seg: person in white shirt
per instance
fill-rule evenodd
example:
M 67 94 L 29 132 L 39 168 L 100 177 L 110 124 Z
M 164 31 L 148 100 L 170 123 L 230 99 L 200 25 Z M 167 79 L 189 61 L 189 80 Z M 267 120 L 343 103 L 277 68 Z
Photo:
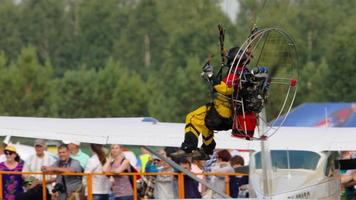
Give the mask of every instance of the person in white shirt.
M 25 160 L 23 169 L 21 170 L 24 172 L 42 172 L 41 167 L 45 165 L 45 166 L 49 166 L 51 165 L 56 161 L 55 158 L 49 155 L 45 152 L 46 146 L 45 141 L 41 139 L 36 139 L 34 143 L 34 147 L 36 153 Z M 26 189 L 29 196 L 33 193 L 38 193 L 42 194 L 42 182 L 43 176 L 40 174 L 23 174 L 23 177 L 25 181 L 26 184 L 27 182 Z M 55 175 L 46 175 L 45 177 L 46 179 L 47 187 L 47 191 L 48 195 L 52 188 L 50 184 L 54 182 L 56 177 Z M 28 194 L 23 194 L 26 195 Z
M 228 150 L 227 150 L 224 149 L 217 152 L 217 162 L 212 167 L 211 172 L 214 173 L 233 173 L 234 171 L 229 162 L 231 158 L 231 155 Z M 224 193 L 226 188 L 225 189 L 226 183 L 228 178 L 223 176 L 213 176 L 211 183 L 214 188 L 223 193 Z M 212 199 L 219 199 L 223 198 L 222 196 L 215 192 L 213 192 L 212 197 Z
M 85 169 L 84 173 L 102 173 L 103 171 L 103 166 L 106 162 L 107 159 L 103 148 L 103 145 L 97 144 L 90 144 L 91 149 L 93 153 L 93 154 L 88 160 Z M 103 175 L 95 175 L 97 176 L 93 176 L 92 183 L 93 193 L 92 198 L 93 196 L 93 200 L 106 200 L 109 198 L 109 194 L 111 190 L 111 184 L 108 177 Z M 86 197 L 88 195 L 87 188 L 87 187 L 84 188 L 86 189 L 85 193 Z M 86 179 L 83 180 L 85 181 L 87 185 L 87 183 Z
M 154 186 L 154 198 L 157 199 L 176 199 L 174 191 L 174 184 L 173 186 L 174 176 L 172 175 L 160 175 L 156 176 L 156 182 Z M 158 156 L 153 155 L 152 158 L 154 163 L 156 163 L 157 168 L 159 172 L 173 172 L 173 168 L 164 161 L 157 157 Z M 166 157 L 167 157 L 166 153 L 163 149 L 159 149 L 158 152 L 161 156 Z

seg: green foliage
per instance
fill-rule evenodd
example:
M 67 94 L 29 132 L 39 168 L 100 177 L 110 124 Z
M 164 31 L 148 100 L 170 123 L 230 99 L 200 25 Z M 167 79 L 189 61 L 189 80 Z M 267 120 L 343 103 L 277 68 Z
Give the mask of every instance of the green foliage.
M 6 62 L 4 56 L 1 56 L 0 61 L 1 59 L 0 89 L 2 96 L 0 102 L 1 112 L 6 115 L 14 115 L 37 116 L 46 114 L 48 108 L 46 102 L 50 92 L 48 89 L 53 71 L 51 66 L 47 64 L 43 65 L 39 64 L 37 56 L 34 48 L 30 47 L 22 50 L 20 55 L 15 63 L 8 67 L 3 64 Z
M 95 91 L 95 87 L 97 82 L 96 77 L 96 73 L 94 69 L 87 69 L 83 67 L 77 70 L 72 70 L 66 71 L 63 78 L 56 80 L 55 85 L 55 91 L 57 91 L 57 96 L 51 100 L 53 100 L 52 105 L 56 108 L 54 109 L 59 117 L 91 117 L 96 116 L 96 109 L 97 99 Z
M 75 18 L 77 37 L 79 41 L 78 43 L 80 55 L 80 63 L 85 64 L 91 67 L 102 68 L 107 60 L 112 54 L 114 44 L 116 39 L 121 37 L 121 32 L 126 28 L 122 26 L 125 22 L 127 18 L 127 11 L 117 6 L 119 2 L 118 0 L 106 0 L 105 3 L 95 0 L 87 0 L 85 1 L 74 1 L 72 5 L 73 14 L 76 16 Z
M 110 104 L 112 110 L 113 116 L 122 116 L 126 117 L 133 116 L 148 116 L 147 107 L 147 98 L 151 95 L 147 92 L 146 87 L 141 78 L 137 73 L 133 72 L 128 72 L 127 70 L 123 70 L 120 74 L 120 76 L 113 94 L 113 98 Z
M 172 6 L 172 1 L 160 1 L 160 16 L 165 32 L 169 33 L 169 39 L 163 52 L 165 56 L 166 64 L 176 67 L 177 66 L 187 66 L 186 58 L 193 56 L 198 56 L 199 60 L 206 60 L 209 54 L 212 53 L 218 56 L 219 54 L 217 23 L 223 23 L 228 30 L 233 30 L 232 25 L 228 20 L 219 7 L 217 7 L 217 2 L 211 0 L 207 1 L 191 0 L 175 0 L 175 6 Z M 227 41 L 234 38 L 227 37 Z M 227 33 L 227 35 L 233 33 L 232 31 Z
M 95 86 L 95 95 L 97 98 L 95 105 L 101 108 L 96 110 L 96 116 L 105 117 L 109 117 L 113 115 L 114 111 L 111 106 L 111 104 L 113 97 L 114 92 L 116 87 L 117 87 L 119 78 L 120 78 L 123 70 L 128 70 L 119 65 L 119 63 L 114 61 L 113 59 L 109 59 L 106 64 L 104 68 L 97 72 L 97 83 Z
M 199 106 L 208 102 L 210 97 L 211 88 L 209 87 L 209 83 L 205 82 L 200 76 L 201 70 L 201 63 L 197 57 L 192 57 L 187 60 L 187 66 L 183 68 L 178 68 L 177 73 L 174 79 L 174 84 L 171 89 L 170 96 L 176 97 L 177 101 L 174 106 L 176 110 L 176 120 L 180 119 L 188 113 Z
M 212 62 L 215 67 L 219 66 L 220 58 L 218 39 L 217 24 L 221 23 L 226 27 L 225 49 L 241 45 L 248 35 L 251 27 L 255 23 L 260 27 L 272 26 L 284 29 L 295 39 L 299 55 L 301 77 L 297 103 L 308 101 L 354 101 L 356 94 L 353 89 L 356 85 L 351 78 L 356 75 L 355 66 L 356 45 L 353 37 L 356 32 L 354 24 L 356 2 L 351 0 L 296 0 L 247 0 L 239 1 L 240 7 L 236 25 L 231 23 L 219 6 L 220 1 L 180 0 L 163 1 L 155 0 L 107 0 L 103 2 L 95 0 L 26 0 L 22 1 L 2 0 L 0 8 L 0 91 L 2 95 L 0 102 L 0 115 L 13 115 L 75 117 L 148 116 L 155 117 L 162 121 L 171 121 L 182 122 L 189 111 L 209 101 L 209 90 L 206 83 L 200 77 L 201 66 L 206 62 L 209 54 L 214 54 Z
M 297 102 L 299 103 L 303 103 L 303 101 L 311 102 L 326 101 L 328 100 L 325 97 L 328 92 L 326 88 L 325 87 L 325 82 L 324 82 L 326 74 L 329 70 L 329 67 L 326 62 L 324 58 L 320 64 L 313 63 L 315 62 L 310 62 L 306 63 L 300 75 L 299 86 L 300 84 L 299 92 L 297 98 Z
M 356 85 L 355 81 L 352 81 L 356 74 L 356 57 L 355 59 L 356 51 L 356 42 L 353 38 L 356 33 L 356 28 L 354 25 L 356 18 L 355 14 L 347 19 L 346 18 L 345 24 L 338 26 L 336 30 L 334 35 L 330 36 L 330 41 L 333 41 L 329 45 L 327 60 L 330 65 L 330 70 L 327 71 L 324 80 L 324 90 L 326 98 L 332 101 L 354 101 L 356 96 L 355 89 Z
M 113 50 L 115 54 L 112 56 L 116 56 L 121 61 L 124 66 L 130 66 L 130 69 L 136 71 L 144 77 L 147 78 L 147 72 L 149 71 L 158 70 L 162 61 L 162 52 L 164 49 L 167 42 L 167 34 L 163 29 L 164 25 L 160 22 L 156 0 L 150 1 L 143 1 L 134 6 L 126 18 L 127 20 L 121 28 L 119 37 L 116 38 L 115 45 Z
M 39 60 L 42 64 L 47 60 L 50 60 L 57 69 L 58 72 L 64 72 L 58 67 L 73 67 L 73 60 L 76 56 L 75 40 L 73 37 L 73 26 L 70 17 L 66 11 L 67 6 L 64 1 L 52 0 L 31 0 L 27 1 L 24 1 L 18 5 L 21 19 L 18 23 L 18 27 L 21 33 L 21 39 L 24 45 L 31 45 L 36 48 Z
M 150 98 L 149 110 L 154 116 L 163 121 L 170 121 L 183 122 L 186 113 L 209 101 L 209 93 L 212 88 L 208 88 L 208 84 L 203 81 L 200 77 L 201 67 L 200 68 L 202 62 L 195 56 L 187 59 L 187 66 L 167 69 L 163 74 L 166 76 L 155 75 L 149 80 L 150 90 L 155 98 Z M 167 77 L 169 77 L 169 81 Z
M 24 43 L 21 41 L 21 32 L 18 23 L 20 20 L 20 12 L 18 8 L 12 0 L 3 0 L 5 1 L 1 1 L 0 12 L 0 47 L 1 49 L 9 58 L 14 60 L 20 52 L 22 44 Z

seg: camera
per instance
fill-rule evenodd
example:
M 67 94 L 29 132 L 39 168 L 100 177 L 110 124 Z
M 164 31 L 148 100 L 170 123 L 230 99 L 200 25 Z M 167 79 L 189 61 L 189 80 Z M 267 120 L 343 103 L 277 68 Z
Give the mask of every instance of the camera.
M 52 193 L 58 192 L 61 193 L 65 193 L 66 191 L 66 190 L 63 184 L 61 183 L 56 183 L 53 188 L 52 191 Z
M 32 183 L 36 181 L 36 178 L 32 176 L 31 176 L 27 178 L 26 178 L 23 183 L 23 186 L 26 187 L 32 185 Z

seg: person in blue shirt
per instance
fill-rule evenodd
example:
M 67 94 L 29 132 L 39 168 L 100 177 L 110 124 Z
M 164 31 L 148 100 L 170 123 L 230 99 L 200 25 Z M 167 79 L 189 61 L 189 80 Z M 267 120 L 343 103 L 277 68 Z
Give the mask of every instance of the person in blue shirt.
M 198 186 L 199 188 L 199 183 L 190 177 L 188 176 L 184 176 L 184 198 L 187 199 L 191 199 L 196 198 L 201 199 L 202 197 L 201 193 L 199 191 Z M 189 171 L 191 171 L 191 162 L 187 159 L 182 159 L 179 165 Z
M 243 185 L 247 185 L 249 179 L 247 175 L 243 175 L 241 176 L 230 176 L 230 181 L 229 179 L 230 187 L 230 194 L 232 198 L 246 198 L 247 196 L 241 192 L 241 186 Z M 244 166 L 244 160 L 241 156 L 237 155 L 230 159 L 230 164 L 235 170 L 240 167 Z

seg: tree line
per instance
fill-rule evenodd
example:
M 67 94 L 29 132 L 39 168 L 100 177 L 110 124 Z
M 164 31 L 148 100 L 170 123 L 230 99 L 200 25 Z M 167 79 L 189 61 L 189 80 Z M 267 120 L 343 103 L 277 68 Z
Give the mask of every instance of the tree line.
M 226 48 L 238 45 L 248 36 L 250 27 L 253 22 L 262 27 L 269 26 L 281 27 L 292 35 L 296 40 L 301 68 L 300 88 L 297 99 L 297 104 L 307 101 L 353 101 L 355 95 L 353 90 L 355 82 L 351 79 L 356 72 L 354 68 L 356 47 L 355 42 L 352 37 L 356 30 L 353 22 L 356 16 L 353 11 L 356 3 L 352 0 L 338 1 L 334 0 L 296 1 L 239 1 L 240 8 L 236 24 L 232 23 L 219 6 L 220 1 L 208 0 L 203 1 L 195 0 L 151 1 L 109 0 L 102 1 L 92 0 L 21 0 L 2 0 L 0 4 L 0 115 L 62 117 L 110 117 L 151 116 L 163 121 L 183 122 L 186 113 L 209 100 L 209 87 L 200 77 L 201 66 L 206 62 L 209 54 L 214 54 L 213 61 L 217 69 L 219 60 L 218 35 L 216 25 L 221 22 L 226 27 Z

